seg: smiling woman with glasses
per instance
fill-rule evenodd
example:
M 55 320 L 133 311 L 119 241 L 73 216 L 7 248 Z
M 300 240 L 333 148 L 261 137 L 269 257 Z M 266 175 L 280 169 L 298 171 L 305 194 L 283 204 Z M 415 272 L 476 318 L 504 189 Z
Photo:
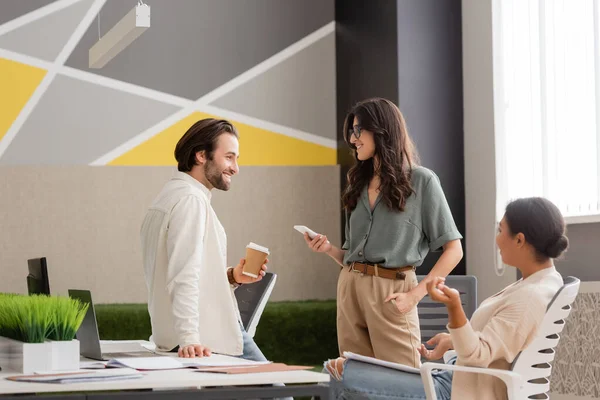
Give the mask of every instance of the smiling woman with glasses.
M 359 125 L 355 125 L 351 127 L 350 126 L 349 133 L 351 134 L 356 138 L 354 139 L 359 140 L 361 135 L 362 129 L 363 128 Z
M 435 276 L 447 276 L 462 258 L 461 235 L 457 229 L 438 178 L 434 172 L 418 165 L 417 152 L 408 133 L 403 115 L 395 104 L 386 99 L 374 98 L 356 104 L 345 119 L 344 130 L 345 140 L 354 153 L 356 162 L 347 175 L 348 184 L 341 198 L 346 212 L 345 241 L 341 248 L 332 245 L 323 234 L 311 239 L 304 237 L 312 251 L 326 253 L 342 266 L 338 282 L 337 297 L 337 329 L 340 354 L 347 351 L 416 367 L 420 366 L 420 332 L 416 305 L 427 293 L 427 283 Z M 423 263 L 428 251 L 444 251 L 429 275 L 421 283 L 417 283 L 416 270 Z

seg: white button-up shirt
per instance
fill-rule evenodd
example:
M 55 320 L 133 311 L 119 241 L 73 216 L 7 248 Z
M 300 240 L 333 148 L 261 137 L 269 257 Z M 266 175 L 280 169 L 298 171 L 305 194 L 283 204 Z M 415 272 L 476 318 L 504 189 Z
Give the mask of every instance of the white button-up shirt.
M 152 339 L 160 350 L 170 350 L 177 346 L 200 344 L 207 346 L 214 352 L 240 356 L 243 352 L 243 343 L 239 319 L 239 312 L 233 289 L 227 280 L 226 269 L 227 240 L 225 232 L 210 203 L 211 193 L 204 185 L 186 173 L 179 172 L 165 185 L 148 210 L 141 228 L 141 237 L 145 277 L 148 291 L 148 308 L 151 319 Z

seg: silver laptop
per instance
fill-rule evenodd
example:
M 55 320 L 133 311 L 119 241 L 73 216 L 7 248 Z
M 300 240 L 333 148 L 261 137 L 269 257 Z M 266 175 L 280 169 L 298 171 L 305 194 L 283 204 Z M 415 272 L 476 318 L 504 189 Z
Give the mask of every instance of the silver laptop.
M 83 303 L 89 304 L 89 307 L 81 325 L 76 333 L 76 337 L 80 344 L 80 355 L 91 359 L 108 361 L 115 358 L 132 357 L 147 357 L 158 356 L 156 353 L 144 347 L 139 343 L 127 343 L 101 344 L 99 338 L 96 316 L 91 294 L 90 290 L 78 290 L 70 289 L 68 292 L 71 298 L 80 300 Z

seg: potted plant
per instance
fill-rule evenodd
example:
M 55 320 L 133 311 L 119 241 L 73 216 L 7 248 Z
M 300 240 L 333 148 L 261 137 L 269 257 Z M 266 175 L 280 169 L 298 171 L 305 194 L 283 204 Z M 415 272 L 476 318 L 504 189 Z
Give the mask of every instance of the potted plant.
M 79 300 L 66 297 L 49 297 L 50 312 L 51 316 L 50 321 L 50 330 L 47 337 L 51 341 L 53 347 L 52 370 L 60 370 L 79 369 L 80 351 L 79 343 L 75 338 L 76 333 L 86 314 L 89 304 L 82 304 Z
M 89 306 L 76 300 L 64 297 L 53 297 L 42 295 L 27 296 L 12 294 L 0 294 L 0 365 L 24 373 L 31 373 L 35 371 L 44 371 L 74 369 L 79 369 L 79 342 L 74 340 L 75 334 L 81 323 Z

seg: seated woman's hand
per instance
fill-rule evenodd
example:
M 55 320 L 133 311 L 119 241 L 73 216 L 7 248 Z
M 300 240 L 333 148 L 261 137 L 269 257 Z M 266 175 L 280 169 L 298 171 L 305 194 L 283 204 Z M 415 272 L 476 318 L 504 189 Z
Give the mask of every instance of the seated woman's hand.
M 332 377 L 339 381 L 342 380 L 342 376 L 344 368 L 344 364 L 346 360 L 344 357 L 339 357 L 335 359 L 331 359 L 325 362 L 324 367 Z
M 439 333 L 425 343 L 429 345 L 435 345 L 434 350 L 428 350 L 423 343 L 418 351 L 425 359 L 430 360 L 436 360 L 441 359 L 446 351 L 453 349 L 452 341 L 450 334 L 446 333 Z
M 445 277 L 434 277 L 427 285 L 427 290 L 429 295 L 432 300 L 443 303 L 447 306 L 461 305 L 460 294 L 456 289 L 445 286 Z

